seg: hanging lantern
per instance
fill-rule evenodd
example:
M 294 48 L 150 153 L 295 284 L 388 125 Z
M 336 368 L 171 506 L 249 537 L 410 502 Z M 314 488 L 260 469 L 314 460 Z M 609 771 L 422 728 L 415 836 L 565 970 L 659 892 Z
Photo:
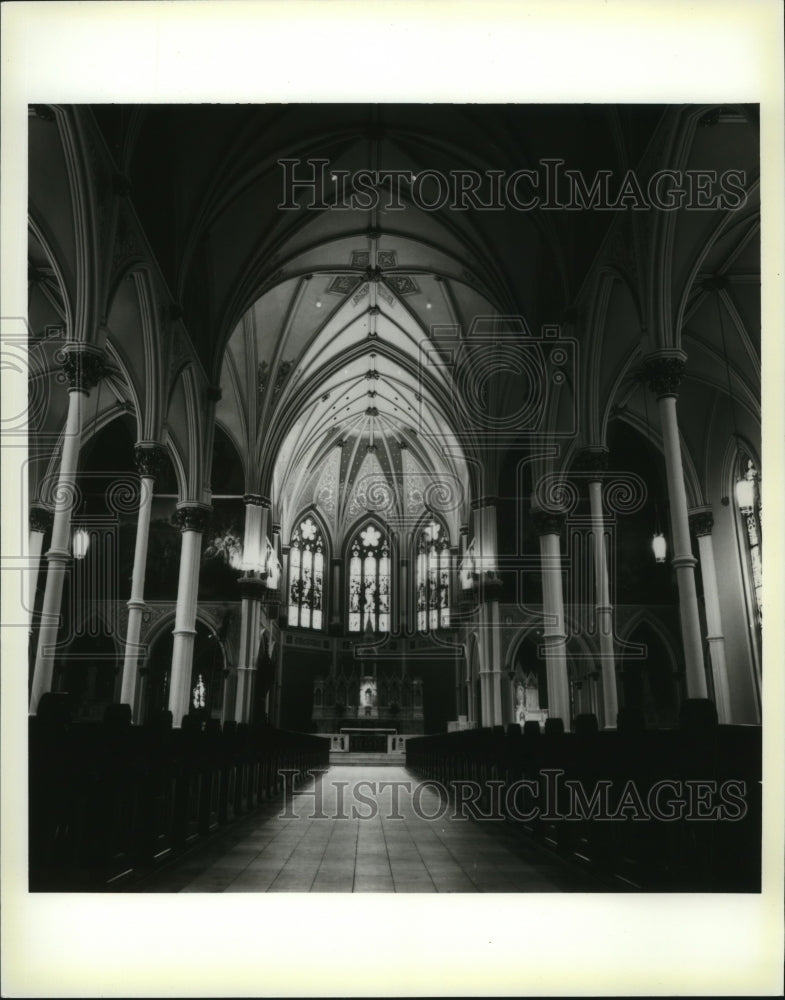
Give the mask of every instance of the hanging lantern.
M 745 477 L 738 480 L 735 485 L 735 495 L 737 504 L 741 511 L 745 512 L 753 509 L 755 502 L 755 485 L 753 477 Z
M 655 557 L 656 563 L 663 563 L 666 561 L 667 545 L 665 537 L 660 531 L 654 534 L 652 541 L 652 547 Z
M 74 530 L 72 540 L 72 550 L 74 558 L 81 560 L 86 556 L 90 543 L 90 535 L 86 528 L 79 527 Z

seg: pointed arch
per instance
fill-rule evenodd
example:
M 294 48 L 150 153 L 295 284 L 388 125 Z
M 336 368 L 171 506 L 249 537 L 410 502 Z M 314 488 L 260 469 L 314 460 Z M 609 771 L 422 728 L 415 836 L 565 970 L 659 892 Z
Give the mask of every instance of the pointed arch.
M 673 670 L 677 670 L 679 663 L 677 652 L 679 647 L 674 637 L 658 617 L 647 608 L 640 608 L 619 629 L 618 638 L 627 645 L 633 648 L 638 647 L 639 643 L 630 643 L 629 639 L 640 625 L 646 625 L 655 633 L 662 643 L 668 654 Z M 636 654 L 633 659 L 641 659 Z

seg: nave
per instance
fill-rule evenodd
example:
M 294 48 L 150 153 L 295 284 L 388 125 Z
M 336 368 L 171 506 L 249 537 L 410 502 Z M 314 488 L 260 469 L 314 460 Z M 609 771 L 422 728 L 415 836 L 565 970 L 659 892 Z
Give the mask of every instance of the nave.
M 314 778 L 295 789 L 293 798 L 268 802 L 255 814 L 138 887 L 142 892 L 462 892 L 466 893 L 603 891 L 605 886 L 585 872 L 574 869 L 513 833 L 504 823 L 454 818 L 454 803 L 446 811 L 436 786 L 425 784 L 419 792 L 415 772 L 401 766 L 333 766 L 317 779 L 322 792 L 321 808 L 316 807 Z M 386 783 L 400 783 L 397 808 L 393 808 L 393 794 Z M 313 818 L 320 811 L 326 818 Z

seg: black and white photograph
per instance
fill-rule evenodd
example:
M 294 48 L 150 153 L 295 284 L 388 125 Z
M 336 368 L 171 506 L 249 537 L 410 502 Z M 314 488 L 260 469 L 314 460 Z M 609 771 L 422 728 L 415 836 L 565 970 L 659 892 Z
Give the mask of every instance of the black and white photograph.
M 118 43 L 118 80 L 100 78 L 89 46 L 77 85 L 41 87 L 15 68 L 3 111 L 16 147 L 3 150 L 3 435 L 4 887 L 14 884 L 2 947 L 35 956 L 38 936 L 66 935 L 43 968 L 13 968 L 4 995 L 406 995 L 659 994 L 713 991 L 775 995 L 782 977 L 782 692 L 781 663 L 782 242 L 781 151 L 782 97 L 740 71 L 735 86 L 635 86 L 522 85 L 532 67 L 499 68 L 496 48 L 461 49 L 475 92 L 448 68 L 450 29 L 467 34 L 469 5 L 441 5 L 446 47 L 402 87 L 412 64 L 390 21 L 410 5 L 381 4 L 352 28 L 349 5 L 265 4 L 171 4 L 42 4 L 74 9 L 66 37 L 89 36 L 93 16 Z M 287 61 L 271 41 L 307 37 L 317 56 L 307 78 L 252 71 L 228 91 L 235 60 Z M 750 4 L 750 50 L 763 51 L 783 12 Z M 497 28 L 525 25 L 539 5 L 499 4 Z M 440 36 L 419 4 L 409 27 Z M 18 29 L 33 5 L 7 5 Z M 573 29 L 557 23 L 554 38 L 575 45 Z M 328 47 L 345 21 L 352 40 Z M 134 48 L 143 80 L 129 83 Z M 196 20 L 170 33 L 188 7 Z M 601 5 L 563 3 L 577 15 Z

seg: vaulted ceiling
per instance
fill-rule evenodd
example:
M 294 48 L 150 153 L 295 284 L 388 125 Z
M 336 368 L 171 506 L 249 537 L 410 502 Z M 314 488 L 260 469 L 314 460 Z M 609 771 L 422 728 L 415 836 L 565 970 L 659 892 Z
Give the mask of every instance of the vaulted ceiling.
M 689 455 L 732 422 L 753 439 L 760 409 L 758 139 L 756 109 L 604 105 L 108 105 L 85 108 L 108 168 L 110 197 L 120 204 L 112 252 L 115 274 L 137 268 L 108 293 L 109 357 L 135 375 L 111 385 L 100 404 L 117 408 L 126 396 L 137 412 L 166 412 L 168 432 L 183 457 L 191 451 L 181 372 L 185 361 L 198 365 L 203 383 L 222 387 L 216 417 L 240 455 L 248 491 L 272 491 L 292 518 L 318 495 L 329 496 L 337 533 L 348 525 L 369 472 L 386 483 L 388 502 L 403 517 L 427 477 L 460 495 L 480 464 L 493 492 L 495 455 L 465 439 L 454 377 L 454 344 L 482 318 L 516 317 L 519 328 L 536 336 L 544 324 L 559 324 L 578 341 L 581 369 L 561 393 L 554 422 L 575 411 L 576 445 L 602 441 L 608 419 L 619 414 L 641 428 L 648 422 L 637 372 L 645 342 L 685 347 L 691 388 L 679 405 Z M 475 171 L 482 178 L 477 197 L 488 202 L 494 174 L 538 169 L 557 160 L 589 181 L 605 172 L 616 181 L 632 168 L 643 178 L 658 168 L 743 171 L 746 203 L 738 212 L 681 210 L 677 212 L 549 211 L 429 209 L 412 189 L 429 172 Z M 74 193 L 53 113 L 38 108 L 30 117 L 29 319 L 40 345 L 42 372 L 57 370 L 42 333 L 51 327 L 73 330 L 77 264 Z M 153 392 L 147 374 L 149 347 L 141 348 L 145 308 L 169 331 L 162 358 L 169 374 Z M 498 412 L 513 411 L 524 388 L 519 371 L 481 387 Z M 345 178 L 370 170 L 375 198 L 351 203 Z M 143 269 L 155 271 L 156 294 L 144 292 Z M 63 415 L 52 405 L 46 423 L 58 434 Z M 158 434 L 157 418 L 148 417 L 139 437 Z M 315 178 L 314 184 L 289 188 L 286 170 L 297 180 Z

